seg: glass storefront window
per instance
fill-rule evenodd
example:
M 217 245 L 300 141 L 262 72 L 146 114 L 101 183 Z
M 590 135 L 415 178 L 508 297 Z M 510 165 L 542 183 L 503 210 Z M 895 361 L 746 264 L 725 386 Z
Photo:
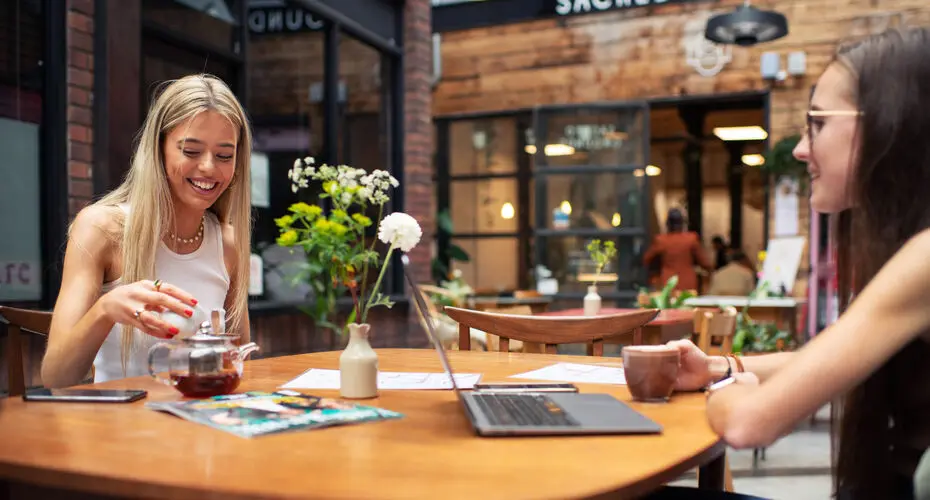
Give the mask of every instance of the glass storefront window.
M 539 118 L 542 122 L 543 137 L 536 138 L 532 129 L 527 132 L 526 142 L 534 153 L 538 147 L 544 150 L 536 154 L 538 167 L 563 167 L 597 165 L 610 166 L 621 166 L 638 165 L 644 163 L 643 148 L 645 114 L 637 108 L 601 109 L 578 108 L 568 111 L 547 111 Z
M 196 40 L 215 49 L 238 53 L 237 40 L 237 28 L 240 22 L 238 18 L 238 2 L 247 0 L 142 0 L 142 18 L 164 29 Z
M 455 232 L 468 234 L 485 233 L 513 233 L 518 231 L 517 206 L 518 186 L 516 178 L 489 178 L 489 179 L 453 181 L 450 187 L 450 200 L 449 207 Z
M 546 223 L 542 227 L 550 229 L 593 229 L 610 231 L 622 228 L 643 227 L 643 205 L 641 197 L 643 179 L 630 172 L 613 172 L 593 174 L 554 174 L 536 177 L 539 181 L 545 183 L 545 205 Z
M 583 294 L 593 281 L 595 268 L 586 250 L 586 246 L 592 239 L 611 240 L 617 245 L 618 257 L 604 268 L 598 282 L 607 295 L 611 292 L 630 290 L 634 285 L 644 283 L 645 275 L 641 260 L 644 249 L 642 237 L 622 237 L 606 238 L 602 236 L 553 236 L 551 237 L 537 237 L 537 245 L 541 245 L 540 252 L 542 256 L 541 264 L 547 267 L 558 281 L 560 294 Z
M 42 299 L 41 217 L 42 213 L 40 187 L 40 137 L 44 102 L 43 65 L 45 38 L 45 2 L 0 1 L 0 31 L 6 35 L 0 38 L 0 150 L 3 154 L 3 160 L 0 164 L 0 175 L 4 180 L 0 185 L 0 232 L 5 240 L 0 247 L 0 302 L 35 301 Z
M 494 119 L 460 121 L 450 123 L 449 132 L 450 150 L 449 154 L 450 164 L 449 172 L 452 177 L 513 174 L 518 172 L 517 156 L 523 148 L 518 146 L 518 134 L 515 118 L 494 118 Z
M 502 238 L 453 238 L 452 242 L 462 248 L 471 257 L 469 262 L 456 262 L 454 267 L 462 271 L 463 279 L 479 293 L 495 293 L 515 290 L 518 286 L 518 254 L 519 243 L 517 238 L 504 237 Z

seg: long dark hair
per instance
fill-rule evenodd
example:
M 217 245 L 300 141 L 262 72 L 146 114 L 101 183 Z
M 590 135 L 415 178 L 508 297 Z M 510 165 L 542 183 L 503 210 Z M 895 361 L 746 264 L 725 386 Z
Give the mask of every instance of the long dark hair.
M 857 131 L 858 145 L 849 187 L 854 207 L 838 215 L 837 232 L 840 306 L 844 309 L 906 241 L 930 225 L 930 205 L 927 201 L 927 191 L 930 186 L 930 79 L 930 28 L 889 30 L 843 46 L 837 52 L 836 62 L 846 68 L 854 78 L 855 101 L 861 113 Z M 867 379 L 844 397 L 841 405 L 834 405 L 834 422 L 839 422 L 835 464 L 835 488 L 856 498 L 886 498 L 895 488 L 895 473 L 890 448 L 893 443 L 890 426 L 911 396 L 906 388 L 914 385 L 908 378 L 926 351 L 915 341 L 900 351 Z

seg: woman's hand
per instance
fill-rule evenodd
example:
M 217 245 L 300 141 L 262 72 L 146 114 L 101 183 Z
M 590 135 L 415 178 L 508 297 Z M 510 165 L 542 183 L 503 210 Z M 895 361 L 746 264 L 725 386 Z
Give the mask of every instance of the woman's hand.
M 699 349 L 694 343 L 689 340 L 668 341 L 668 346 L 677 348 L 680 353 L 680 366 L 676 383 L 676 390 L 681 391 L 695 391 L 707 386 L 713 380 L 713 373 L 711 369 L 712 359 Z
M 101 297 L 99 303 L 100 308 L 109 319 L 116 323 L 131 325 L 149 335 L 162 339 L 174 337 L 179 331 L 176 327 L 160 318 L 156 313 L 169 310 L 188 318 L 193 315 L 193 307 L 197 302 L 190 294 L 169 284 L 145 280 L 120 286 Z

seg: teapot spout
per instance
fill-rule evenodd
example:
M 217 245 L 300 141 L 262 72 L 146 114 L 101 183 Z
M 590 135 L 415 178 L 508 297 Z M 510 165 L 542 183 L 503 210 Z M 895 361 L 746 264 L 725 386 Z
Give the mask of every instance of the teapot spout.
M 238 350 L 239 359 L 244 361 L 251 353 L 260 349 L 258 345 L 254 342 L 250 342 L 250 343 L 240 346 Z

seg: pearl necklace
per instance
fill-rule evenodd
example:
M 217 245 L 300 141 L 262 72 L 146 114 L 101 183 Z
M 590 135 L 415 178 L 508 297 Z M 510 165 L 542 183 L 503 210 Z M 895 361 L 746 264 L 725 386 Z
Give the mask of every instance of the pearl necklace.
M 190 238 L 181 238 L 174 234 L 169 232 L 169 238 L 173 239 L 179 243 L 188 244 L 192 244 L 198 241 L 202 238 L 204 230 L 204 221 L 203 217 L 201 221 L 196 235 Z

